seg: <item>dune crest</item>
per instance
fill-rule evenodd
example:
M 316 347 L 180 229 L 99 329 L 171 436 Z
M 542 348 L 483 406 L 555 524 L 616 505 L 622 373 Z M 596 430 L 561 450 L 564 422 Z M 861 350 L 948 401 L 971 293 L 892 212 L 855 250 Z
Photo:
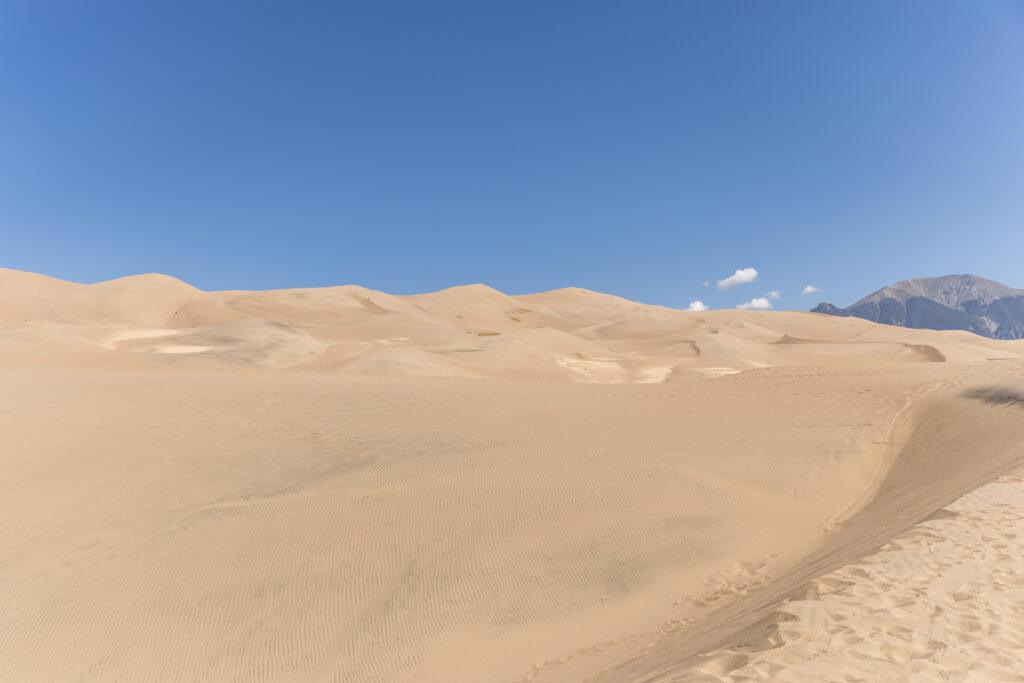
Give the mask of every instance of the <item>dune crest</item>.
M 794 313 L 770 313 L 733 310 L 692 312 L 632 302 L 622 298 L 575 287 L 513 297 L 481 284 L 454 287 L 437 292 L 401 297 L 350 285 L 312 289 L 204 292 L 172 277 L 156 274 L 136 275 L 87 286 L 5 268 L 0 275 L 0 324 L 6 336 L 37 335 L 45 331 L 94 342 L 99 350 L 141 354 L 160 364 L 159 355 L 183 355 L 172 362 L 328 370 L 345 373 L 399 376 L 468 377 L 538 381 L 600 383 L 663 382 L 763 367 L 871 362 L 941 362 L 947 359 L 988 359 L 1023 356 L 1018 346 L 963 333 L 941 333 L 885 328 L 865 321 Z

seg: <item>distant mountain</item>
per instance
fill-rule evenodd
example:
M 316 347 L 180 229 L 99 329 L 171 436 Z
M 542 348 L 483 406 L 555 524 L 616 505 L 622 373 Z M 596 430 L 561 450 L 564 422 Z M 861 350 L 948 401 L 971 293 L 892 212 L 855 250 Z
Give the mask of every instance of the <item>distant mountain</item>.
M 1017 289 L 973 275 L 948 275 L 940 277 L 904 280 L 878 290 L 845 309 L 824 301 L 811 311 L 835 316 L 856 317 L 884 324 L 923 329 L 948 330 L 966 330 L 986 337 L 1002 339 L 1024 339 L 1024 289 Z

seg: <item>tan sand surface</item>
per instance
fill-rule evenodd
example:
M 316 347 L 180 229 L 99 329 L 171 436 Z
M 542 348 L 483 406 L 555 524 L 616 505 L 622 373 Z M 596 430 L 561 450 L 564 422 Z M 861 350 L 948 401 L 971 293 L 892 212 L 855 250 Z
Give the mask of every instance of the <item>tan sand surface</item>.
M 1024 346 L 959 333 L 908 330 L 813 314 L 737 311 L 683 312 L 575 288 L 514 297 L 479 284 L 404 298 L 353 286 L 256 292 L 204 292 L 167 276 L 147 274 L 86 286 L 18 271 L 0 270 L 0 549 L 0 679 L 452 681 L 527 680 L 672 680 L 711 665 L 722 675 L 739 668 L 704 654 L 739 645 L 778 642 L 778 606 L 822 576 L 858 561 L 960 496 L 1021 464 L 1023 430 L 1019 407 L 986 399 L 986 389 L 1021 386 Z
M 972 491 L 910 530 L 895 537 L 878 552 L 813 581 L 805 598 L 788 602 L 779 612 L 774 641 L 768 649 L 732 649 L 715 652 L 701 658 L 675 680 L 734 681 L 867 681 L 890 680 L 1020 681 L 1023 675 L 1021 658 L 1024 651 L 1024 472 L 1018 472 Z

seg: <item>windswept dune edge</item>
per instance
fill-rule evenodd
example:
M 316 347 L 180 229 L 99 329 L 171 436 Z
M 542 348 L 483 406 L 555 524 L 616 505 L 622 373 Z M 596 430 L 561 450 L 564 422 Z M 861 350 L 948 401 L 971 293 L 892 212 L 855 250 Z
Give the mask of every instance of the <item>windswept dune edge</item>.
M 1020 391 L 1011 388 L 982 386 L 931 401 L 921 413 L 872 501 L 829 536 L 822 545 L 783 576 L 716 612 L 677 635 L 659 642 L 642 655 L 602 673 L 596 680 L 623 681 L 686 680 L 708 674 L 693 662 L 703 654 L 726 646 L 731 652 L 755 652 L 778 646 L 777 622 L 785 617 L 777 611 L 786 600 L 799 598 L 812 580 L 864 557 L 965 494 L 1024 464 L 1024 421 L 1019 413 Z

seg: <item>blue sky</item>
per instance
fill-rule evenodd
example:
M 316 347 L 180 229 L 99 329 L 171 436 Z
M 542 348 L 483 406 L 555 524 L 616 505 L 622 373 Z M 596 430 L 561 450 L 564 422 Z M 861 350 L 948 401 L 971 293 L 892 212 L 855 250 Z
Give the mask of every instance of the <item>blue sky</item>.
M 1024 288 L 1024 3 L 992 2 L 467 2 L 46 2 L 0 2 L 0 264 L 86 282 L 157 270 L 209 289 L 356 284 L 406 294 L 480 281 L 514 294 L 577 285 L 645 301 L 684 307 L 695 298 L 723 308 L 777 291 L 776 308 L 808 308 L 824 298 L 843 305 L 888 282 L 908 277 L 968 271 Z M 714 283 L 745 267 L 758 270 L 757 281 L 721 291 Z M 824 291 L 802 297 L 808 283 Z

